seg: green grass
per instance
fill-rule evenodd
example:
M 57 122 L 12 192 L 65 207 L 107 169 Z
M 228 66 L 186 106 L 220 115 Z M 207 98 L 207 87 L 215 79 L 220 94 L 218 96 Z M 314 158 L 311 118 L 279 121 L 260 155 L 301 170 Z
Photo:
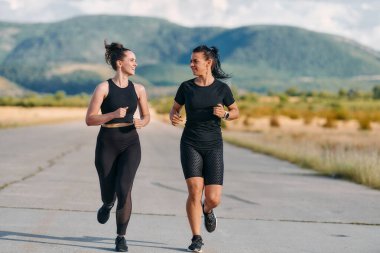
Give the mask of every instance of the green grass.
M 31 93 L 25 96 L 21 97 L 14 97 L 8 96 L 4 97 L 0 97 L 0 106 L 11 106 L 32 107 L 36 107 L 40 106 L 47 107 L 85 107 L 89 104 L 90 96 L 86 94 L 75 95 L 73 96 L 67 96 L 63 91 L 59 91 L 54 94 L 38 95 L 40 94 Z
M 281 159 L 286 160 L 301 167 L 316 170 L 322 174 L 336 178 L 342 178 L 380 190 L 380 158 L 379 154 L 380 150 L 372 150 L 366 149 L 362 150 L 342 145 L 330 147 L 320 147 L 314 143 L 308 142 L 300 142 L 285 138 L 285 140 L 276 140 L 268 141 L 268 139 L 259 133 L 249 136 L 242 137 L 231 132 L 224 132 L 224 139 L 232 144 Z

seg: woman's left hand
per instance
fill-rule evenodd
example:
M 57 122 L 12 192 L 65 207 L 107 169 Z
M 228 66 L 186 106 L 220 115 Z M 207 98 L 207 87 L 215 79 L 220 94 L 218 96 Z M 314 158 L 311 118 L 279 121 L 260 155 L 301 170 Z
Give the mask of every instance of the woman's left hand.
M 225 112 L 224 108 L 222 104 L 217 104 L 217 106 L 213 107 L 213 114 L 216 116 L 220 118 L 223 118 L 225 114 Z
M 134 124 L 136 129 L 139 129 L 143 127 L 143 121 L 141 119 L 135 118 L 134 120 Z

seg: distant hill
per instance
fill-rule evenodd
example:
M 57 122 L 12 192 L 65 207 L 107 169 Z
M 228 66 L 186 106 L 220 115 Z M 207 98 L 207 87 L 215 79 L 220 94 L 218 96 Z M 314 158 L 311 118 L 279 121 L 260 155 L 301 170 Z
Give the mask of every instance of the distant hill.
M 139 65 L 136 79 L 149 86 L 172 86 L 192 77 L 188 64 L 192 48 L 200 44 L 215 45 L 220 49 L 222 64 L 226 72 L 231 73 L 233 78 L 229 82 L 243 89 L 263 92 L 270 90 L 283 90 L 292 86 L 305 90 L 322 89 L 336 90 L 342 87 L 368 89 L 380 82 L 380 57 L 379 53 L 350 40 L 340 37 L 288 26 L 249 26 L 232 29 L 213 27 L 190 28 L 177 25 L 162 19 L 141 17 L 96 15 L 79 17 L 59 22 L 47 24 L 24 24 L 0 23 L 0 74 L 12 81 L 35 91 L 50 92 L 64 89 L 67 93 L 92 92 L 96 84 L 113 74 L 104 62 L 104 51 L 103 40 L 121 42 L 136 53 Z
M 2 62 L 9 53 L 11 53 L 13 49 L 15 49 L 18 44 L 24 40 L 32 36 L 39 36 L 43 35 L 44 31 L 51 24 L 26 24 L 14 23 L 0 22 L 0 62 Z
M 16 84 L 10 81 L 5 78 L 0 76 L 0 96 L 12 96 L 14 97 L 21 96 L 25 95 L 28 91 L 27 90 L 20 87 Z

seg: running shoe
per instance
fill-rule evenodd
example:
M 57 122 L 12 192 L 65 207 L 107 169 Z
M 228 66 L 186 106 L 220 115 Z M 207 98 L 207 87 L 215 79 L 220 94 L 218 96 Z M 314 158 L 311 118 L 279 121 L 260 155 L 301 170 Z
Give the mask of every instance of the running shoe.
M 187 251 L 194 252 L 202 252 L 202 247 L 204 244 L 201 236 L 199 235 L 194 235 L 191 241 L 192 241 L 191 245 L 188 247 Z
M 105 224 L 108 220 L 110 216 L 110 212 L 113 206 L 113 204 L 109 205 L 103 204 L 101 208 L 98 210 L 97 217 L 98 222 L 102 224 Z
M 116 247 L 115 248 L 116 252 L 128 252 L 128 248 L 126 240 L 124 237 L 121 237 L 117 236 L 115 240 L 115 243 Z
M 206 230 L 210 233 L 214 231 L 216 229 L 217 225 L 217 218 L 212 209 L 210 212 L 211 213 L 205 213 L 204 210 L 204 202 L 202 205 L 202 209 L 204 216 L 204 223 Z

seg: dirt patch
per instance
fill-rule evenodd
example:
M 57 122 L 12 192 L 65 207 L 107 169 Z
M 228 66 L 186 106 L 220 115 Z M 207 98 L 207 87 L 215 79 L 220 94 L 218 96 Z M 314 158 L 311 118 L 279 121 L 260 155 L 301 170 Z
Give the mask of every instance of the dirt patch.
M 62 122 L 76 120 L 85 119 L 86 112 L 87 108 L 72 108 L 50 107 L 35 107 L 31 108 L 17 107 L 0 107 L 0 128 L 5 128 L 23 126 Z

